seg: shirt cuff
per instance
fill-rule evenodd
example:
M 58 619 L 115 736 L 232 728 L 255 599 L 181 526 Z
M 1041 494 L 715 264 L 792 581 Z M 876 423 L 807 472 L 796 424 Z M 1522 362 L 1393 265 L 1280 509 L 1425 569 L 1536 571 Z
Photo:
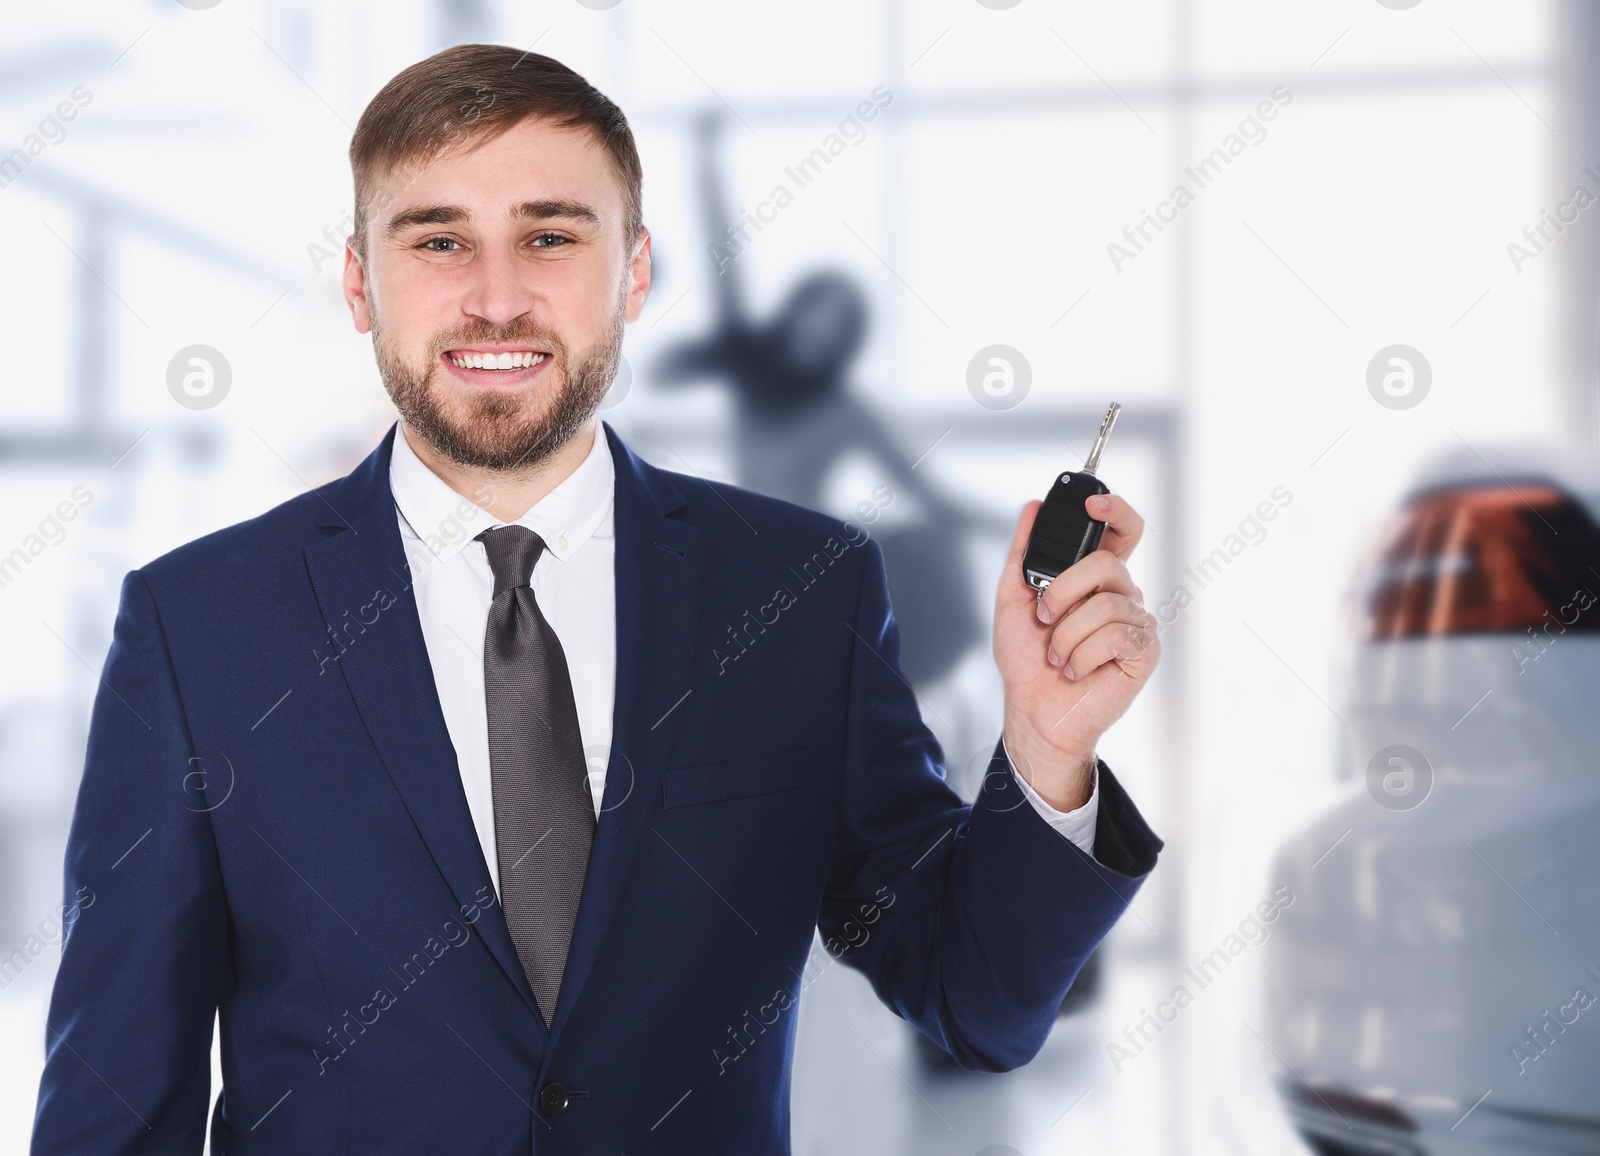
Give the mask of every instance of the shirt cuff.
M 1055 809 L 1039 795 L 1017 770 L 1002 737 L 1001 744 L 1016 779 L 1029 802 L 1040 816 L 1046 820 L 1055 830 L 1093 858 L 1098 814 L 1098 757 L 1091 772 L 1091 794 L 1086 803 L 1074 810 L 1065 812 Z

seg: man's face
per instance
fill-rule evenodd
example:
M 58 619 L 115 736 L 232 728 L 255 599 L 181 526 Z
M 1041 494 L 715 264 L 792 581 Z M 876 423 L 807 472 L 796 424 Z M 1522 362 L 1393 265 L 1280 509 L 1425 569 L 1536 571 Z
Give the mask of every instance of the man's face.
M 626 321 L 637 319 L 650 286 L 649 237 L 625 238 L 623 191 L 609 156 L 591 132 L 530 118 L 468 152 L 455 148 L 418 168 L 401 168 L 378 179 L 368 228 L 365 266 L 347 249 L 343 288 L 359 332 L 372 331 L 380 376 L 406 424 L 443 455 L 463 465 L 502 470 L 535 464 L 570 439 L 594 414 L 616 371 Z

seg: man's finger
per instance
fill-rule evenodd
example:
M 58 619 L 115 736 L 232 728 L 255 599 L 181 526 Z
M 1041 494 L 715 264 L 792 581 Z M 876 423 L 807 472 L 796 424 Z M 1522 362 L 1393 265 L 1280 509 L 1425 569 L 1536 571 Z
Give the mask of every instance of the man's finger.
M 1049 638 L 1049 649 L 1062 658 L 1069 655 L 1097 631 L 1108 625 L 1120 623 L 1142 628 L 1154 628 L 1156 620 L 1141 603 L 1124 594 L 1106 591 L 1093 594 L 1056 621 Z
M 1101 590 L 1132 596 L 1136 588 L 1123 561 L 1103 546 L 1059 574 L 1045 591 L 1039 604 L 1044 611 L 1041 620 L 1055 622 L 1072 613 L 1084 599 Z
M 1137 678 L 1147 674 L 1153 663 L 1159 642 L 1153 631 L 1121 621 L 1105 625 L 1092 633 L 1068 655 L 1062 668 L 1063 676 L 1070 668 L 1074 680 L 1081 680 L 1104 664 L 1113 663 L 1126 675 Z
M 1107 524 L 1099 548 L 1107 549 L 1124 559 L 1128 558 L 1143 534 L 1145 525 L 1144 520 L 1126 500 L 1115 494 L 1090 496 L 1085 502 L 1086 512 L 1092 517 Z

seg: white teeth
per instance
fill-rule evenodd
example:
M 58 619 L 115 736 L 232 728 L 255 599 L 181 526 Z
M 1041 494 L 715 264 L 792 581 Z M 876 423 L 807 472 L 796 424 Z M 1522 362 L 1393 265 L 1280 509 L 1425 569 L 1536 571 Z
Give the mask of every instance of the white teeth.
M 505 352 L 497 355 L 493 354 L 474 353 L 463 356 L 450 356 L 449 360 L 458 367 L 493 370 L 507 370 L 528 367 L 538 364 L 547 358 L 548 354 L 542 353 L 521 352 L 513 353 Z

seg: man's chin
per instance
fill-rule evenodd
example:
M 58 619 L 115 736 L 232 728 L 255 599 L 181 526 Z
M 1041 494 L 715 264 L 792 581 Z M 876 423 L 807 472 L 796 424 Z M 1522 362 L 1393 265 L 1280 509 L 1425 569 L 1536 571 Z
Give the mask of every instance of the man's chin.
M 507 470 L 534 465 L 559 447 L 555 432 L 544 422 L 528 418 L 519 407 L 507 407 L 504 413 L 485 412 L 481 407 L 469 417 L 438 417 L 428 422 L 408 421 L 408 425 L 439 453 L 458 465 L 480 469 Z
M 545 385 L 529 385 L 522 388 L 465 386 L 453 380 L 436 380 L 429 383 L 428 406 L 452 426 L 465 429 L 493 424 L 511 423 L 526 426 L 536 426 L 547 420 L 555 406 L 555 399 L 549 396 Z
M 466 397 L 452 382 L 430 381 L 426 395 L 401 409 L 408 427 L 441 455 L 459 466 L 500 471 L 531 467 L 554 453 L 582 427 L 588 416 L 576 413 L 572 404 L 576 399 L 563 392 L 551 397 L 540 386 L 514 393 L 467 391 Z

